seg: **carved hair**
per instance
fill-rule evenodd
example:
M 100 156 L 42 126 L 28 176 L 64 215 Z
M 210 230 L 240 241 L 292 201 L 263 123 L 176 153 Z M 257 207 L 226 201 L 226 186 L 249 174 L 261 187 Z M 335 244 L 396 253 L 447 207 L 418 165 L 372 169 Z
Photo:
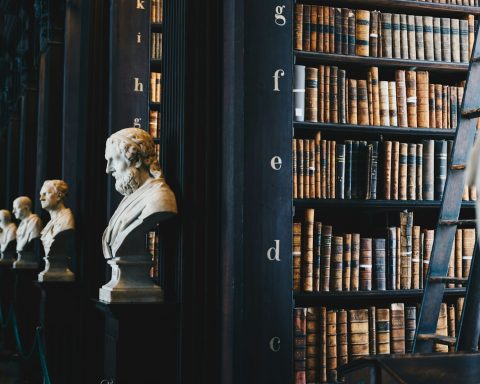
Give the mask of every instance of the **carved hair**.
M 138 167 L 142 165 L 146 167 L 154 178 L 158 179 L 163 177 L 155 149 L 155 145 L 151 136 L 144 130 L 137 128 L 126 128 L 112 134 L 107 140 L 107 144 L 116 145 L 119 149 L 129 164 Z
M 27 206 L 30 211 L 32 207 L 32 201 L 29 197 L 25 196 L 21 196 L 17 198 L 16 198 L 13 203 L 15 204 L 15 202 L 19 205 Z
M 43 185 L 51 185 L 55 190 L 55 191 L 59 198 L 63 200 L 68 194 L 69 189 L 68 185 L 65 181 L 56 179 L 52 180 L 45 180 Z
M 4 217 L 7 222 L 11 222 L 11 215 L 9 211 L 4 209 L 2 210 L 0 210 L 0 216 L 4 216 Z

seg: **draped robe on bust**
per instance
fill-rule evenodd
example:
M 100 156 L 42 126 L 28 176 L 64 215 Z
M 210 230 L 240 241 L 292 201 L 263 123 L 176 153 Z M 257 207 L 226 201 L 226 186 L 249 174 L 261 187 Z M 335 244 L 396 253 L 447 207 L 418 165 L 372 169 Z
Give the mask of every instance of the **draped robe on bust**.
M 15 224 L 11 222 L 11 223 L 7 224 L 6 228 L 3 228 L 3 230 L 1 234 L 1 242 L 0 240 L 1 248 L 1 252 L 5 251 L 7 247 L 10 242 L 16 239 L 16 231 L 17 229 Z
M 102 240 L 103 252 L 105 258 L 111 258 L 115 257 L 117 251 L 130 232 L 140 225 L 145 219 L 154 214 L 159 213 L 176 213 L 177 209 L 175 197 L 172 191 L 163 178 L 150 178 L 144 184 L 131 194 L 123 198 L 110 220 L 107 228 L 105 229 Z
M 26 218 L 21 221 L 17 229 L 17 250 L 19 251 L 23 250 L 26 245 L 32 240 L 41 236 L 42 226 L 41 218 L 37 215 L 32 213 Z
M 41 238 L 44 248 L 46 256 L 48 254 L 51 246 L 54 240 L 58 233 L 71 229 L 75 229 L 74 216 L 69 208 L 63 208 L 58 214 L 55 219 L 49 221 L 41 232 Z

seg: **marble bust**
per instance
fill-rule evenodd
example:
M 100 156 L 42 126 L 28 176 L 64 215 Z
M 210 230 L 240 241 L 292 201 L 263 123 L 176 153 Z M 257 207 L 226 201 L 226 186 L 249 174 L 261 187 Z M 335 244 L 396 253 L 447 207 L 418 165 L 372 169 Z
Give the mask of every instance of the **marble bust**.
M 4 209 L 0 211 L 0 227 L 1 231 L 0 240 L 0 249 L 1 253 L 0 264 L 12 264 L 16 257 L 15 251 L 16 245 L 16 238 L 17 228 L 15 224 L 12 220 L 11 215 L 9 211 Z
M 115 189 L 124 196 L 109 222 L 102 239 L 103 253 L 112 267 L 112 279 L 100 289 L 100 300 L 111 302 L 163 301 L 163 291 L 151 281 L 148 273 L 152 264 L 151 257 L 145 246 L 146 235 L 156 224 L 173 216 L 177 213 L 177 208 L 175 196 L 165 180 L 158 162 L 153 139 L 146 131 L 136 128 L 126 128 L 111 135 L 106 142 L 105 156 L 107 163 L 106 172 L 115 178 Z
M 17 239 L 16 250 L 19 257 L 12 267 L 17 268 L 38 268 L 38 262 L 33 247 L 34 240 L 40 239 L 41 233 L 43 226 L 42 222 L 39 216 L 31 212 L 32 206 L 32 202 L 30 198 L 25 196 L 21 196 L 14 200 L 12 212 L 17 219 L 21 221 L 17 229 Z
M 65 207 L 64 200 L 68 193 L 68 184 L 62 180 L 46 180 L 43 185 L 40 192 L 40 200 L 42 208 L 50 214 L 50 220 L 46 225 L 41 232 L 41 239 L 45 253 L 45 270 L 39 274 L 39 281 L 74 281 L 74 274 L 68 267 L 68 262 L 70 258 L 69 252 L 71 252 L 74 235 L 75 224 L 73 215 L 70 209 Z

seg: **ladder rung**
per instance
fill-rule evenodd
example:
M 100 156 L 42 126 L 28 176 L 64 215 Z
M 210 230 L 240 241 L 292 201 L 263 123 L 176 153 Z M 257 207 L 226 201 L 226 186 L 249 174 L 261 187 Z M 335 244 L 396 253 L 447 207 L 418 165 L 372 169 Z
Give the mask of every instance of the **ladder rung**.
M 465 164 L 452 164 L 450 167 L 450 169 L 455 170 L 463 170 L 467 167 L 466 166 Z
M 461 220 L 440 220 L 439 223 L 441 225 L 452 225 L 463 226 L 474 225 L 476 224 L 476 220 L 474 219 L 465 219 Z
M 429 282 L 436 283 L 449 283 L 464 284 L 468 282 L 468 278 L 458 277 L 435 276 L 434 276 L 429 277 Z
M 472 108 L 474 109 L 469 109 L 462 112 L 462 116 L 465 118 L 470 119 L 480 117 L 480 108 Z
M 454 337 L 447 336 L 435 334 L 418 334 L 416 339 L 423 341 L 432 341 L 441 344 L 451 346 L 455 346 L 456 342 L 456 338 Z

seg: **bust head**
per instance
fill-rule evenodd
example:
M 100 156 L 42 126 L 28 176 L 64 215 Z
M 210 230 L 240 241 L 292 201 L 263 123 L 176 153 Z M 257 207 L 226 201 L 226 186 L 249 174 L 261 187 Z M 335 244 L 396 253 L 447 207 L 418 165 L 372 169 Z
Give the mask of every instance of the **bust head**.
M 43 185 L 40 191 L 40 199 L 42 208 L 48 211 L 56 210 L 64 208 L 64 200 L 68 193 L 68 184 L 62 180 L 45 180 Z
M 11 215 L 9 211 L 7 210 L 0 210 L 0 227 L 4 228 L 9 224 L 11 223 Z
M 30 198 L 25 196 L 21 196 L 14 200 L 13 204 L 13 208 L 12 212 L 17 219 L 22 220 L 28 217 L 31 213 L 32 202 Z
M 155 145 L 151 136 L 144 130 L 137 128 L 125 128 L 113 134 L 107 139 L 105 153 L 105 158 L 107 161 L 106 172 L 111 174 L 116 180 L 115 186 L 117 191 L 123 195 L 130 195 L 145 183 L 149 178 L 161 178 L 162 174 L 155 150 Z

